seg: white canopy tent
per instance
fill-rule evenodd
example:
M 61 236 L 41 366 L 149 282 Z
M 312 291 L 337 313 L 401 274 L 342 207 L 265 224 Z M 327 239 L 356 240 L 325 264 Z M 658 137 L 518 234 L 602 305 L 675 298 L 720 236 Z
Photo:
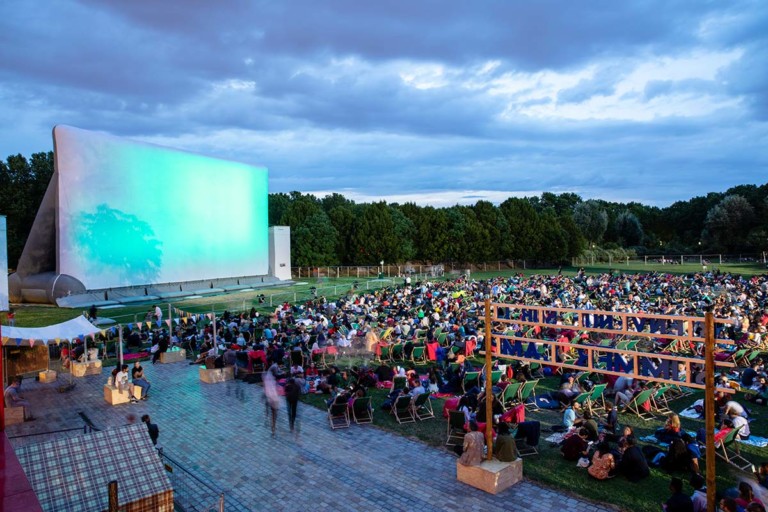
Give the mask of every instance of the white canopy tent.
M 30 346 L 30 340 L 39 341 L 70 340 L 82 337 L 94 335 L 102 331 L 102 328 L 96 327 L 82 315 L 70 320 L 62 323 L 44 327 L 30 328 L 2 326 L 2 345 L 8 345 L 17 344 L 15 340 L 21 340 L 20 346 Z

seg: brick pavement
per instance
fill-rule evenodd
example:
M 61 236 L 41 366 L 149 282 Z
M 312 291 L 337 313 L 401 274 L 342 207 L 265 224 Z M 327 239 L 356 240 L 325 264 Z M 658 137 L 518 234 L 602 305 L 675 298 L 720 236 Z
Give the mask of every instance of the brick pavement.
M 508 510 L 576 512 L 590 511 L 603 512 L 614 510 L 611 506 L 592 503 L 525 481 L 495 496 L 457 482 L 455 476 L 455 455 L 366 425 L 331 431 L 325 413 L 301 403 L 299 411 L 300 434 L 295 436 L 288 432 L 286 411 L 281 411 L 277 436 L 273 439 L 264 417 L 263 393 L 261 387 L 237 381 L 218 384 L 199 383 L 196 366 L 176 363 L 164 365 L 145 364 L 145 373 L 152 383 L 151 398 L 138 404 L 108 405 L 103 399 L 102 388 L 110 369 L 105 369 L 103 375 L 78 378 L 74 390 L 61 394 L 56 388 L 70 376 L 61 374 L 57 383 L 43 384 L 28 380 L 23 383 L 22 394 L 31 400 L 37 421 L 8 427 L 8 436 L 83 427 L 82 412 L 100 429 L 123 425 L 147 412 L 161 429 L 160 442 L 166 452 L 193 472 L 224 492 L 230 499 L 226 511 L 266 510 L 289 511 L 318 510 L 351 511 L 390 511 L 403 510 L 436 511 L 479 511 Z M 47 436 L 10 439 L 14 446 L 45 440 Z M 80 435 L 76 432 L 55 435 Z

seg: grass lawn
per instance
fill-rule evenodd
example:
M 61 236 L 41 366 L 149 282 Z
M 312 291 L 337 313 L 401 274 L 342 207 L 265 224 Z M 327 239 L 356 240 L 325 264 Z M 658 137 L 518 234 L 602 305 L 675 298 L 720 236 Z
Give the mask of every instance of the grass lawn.
M 562 458 L 558 448 L 543 440 L 550 435 L 548 428 L 561 422 L 560 411 L 526 411 L 526 420 L 536 420 L 542 422 L 542 437 L 539 446 L 539 455 L 524 458 L 524 473 L 526 477 L 539 483 L 595 501 L 610 503 L 630 512 L 658 512 L 660 504 L 669 498 L 668 482 L 671 476 L 679 476 L 686 481 L 685 492 L 689 494 L 693 491 L 687 483 L 688 475 L 683 473 L 673 475 L 652 467 L 650 477 L 638 483 L 630 483 L 621 476 L 605 481 L 597 481 L 589 477 L 587 471 Z M 388 392 L 384 390 L 373 389 L 369 391 L 374 409 L 374 426 L 378 428 L 420 441 L 440 449 L 445 449 L 447 422 L 442 416 L 444 399 L 432 400 L 436 418 L 414 423 L 398 424 L 392 415 L 380 408 Z M 620 425 L 632 425 L 638 437 L 649 435 L 662 426 L 666 418 L 659 416 L 657 420 L 645 421 L 631 414 L 623 413 L 619 417 Z M 724 489 L 738 485 L 739 479 L 749 477 L 718 458 L 716 469 L 718 488 Z M 749 424 L 753 435 L 768 437 L 768 428 L 764 419 L 768 414 L 768 409 L 755 405 L 751 410 L 758 419 Z M 756 465 L 768 458 L 768 449 L 742 445 L 741 454 Z M 676 412 L 680 412 L 702 396 L 703 391 L 670 402 L 670 408 Z M 553 390 L 559 386 L 559 376 L 541 379 L 537 388 L 538 395 Z M 307 395 L 302 398 L 305 403 L 324 409 L 328 395 Z M 684 429 L 694 431 L 704 427 L 704 421 L 681 418 Z M 348 361 L 343 358 L 339 360 L 340 368 L 360 364 L 360 360 Z M 743 396 L 739 393 L 736 399 L 744 403 Z M 357 426 L 353 424 L 351 428 L 369 428 L 370 426 Z M 706 462 L 700 461 L 703 472 Z

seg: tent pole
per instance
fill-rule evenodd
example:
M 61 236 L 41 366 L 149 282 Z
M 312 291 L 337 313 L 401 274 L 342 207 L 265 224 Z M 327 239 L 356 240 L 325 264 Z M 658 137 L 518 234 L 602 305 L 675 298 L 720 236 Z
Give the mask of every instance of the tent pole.
M 123 359 L 123 334 L 122 325 L 118 324 L 119 333 L 118 350 L 118 364 L 122 369 Z
M 215 353 L 218 357 L 218 350 L 217 331 L 216 318 L 215 309 L 216 308 L 212 307 L 212 311 L 213 331 L 213 344 L 215 351 Z
M 2 326 L 0 323 L 0 384 L 5 390 L 4 379 L 4 369 L 5 361 L 3 356 L 4 354 L 4 347 L 2 343 Z M 4 400 L 0 401 L 0 432 L 3 432 L 5 429 L 5 421 L 4 417 L 5 413 L 5 409 Z

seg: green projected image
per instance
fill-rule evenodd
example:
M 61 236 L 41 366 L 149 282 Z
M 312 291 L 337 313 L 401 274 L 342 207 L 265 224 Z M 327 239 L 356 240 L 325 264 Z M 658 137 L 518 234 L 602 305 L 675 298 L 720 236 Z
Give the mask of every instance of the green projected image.
M 54 130 L 56 168 L 58 175 L 58 272 L 71 275 L 91 289 L 268 274 L 267 168 L 227 161 L 136 142 L 65 126 L 56 126 Z

